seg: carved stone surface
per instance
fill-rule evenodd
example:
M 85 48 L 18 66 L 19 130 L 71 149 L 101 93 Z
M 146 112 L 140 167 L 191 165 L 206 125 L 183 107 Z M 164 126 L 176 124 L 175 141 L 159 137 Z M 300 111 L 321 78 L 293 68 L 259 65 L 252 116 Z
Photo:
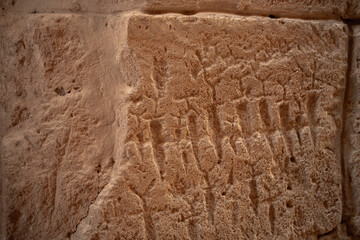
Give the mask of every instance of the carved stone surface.
M 114 172 L 109 185 L 90 208 L 89 215 L 80 223 L 73 239 L 89 239 L 96 236 L 102 239 L 120 238 L 153 239 L 310 239 L 331 231 L 341 222 L 342 213 L 341 170 L 339 141 L 342 124 L 341 114 L 347 67 L 347 26 L 341 23 L 291 20 L 275 20 L 252 17 L 236 17 L 225 15 L 200 14 L 195 16 L 168 15 L 164 16 L 137 15 L 130 18 L 128 30 L 128 44 L 136 63 L 135 67 L 140 74 L 130 93 L 127 120 L 128 125 L 121 168 Z
M 360 238 L 360 27 L 356 25 L 360 16 L 360 3 L 356 0 L 225 0 L 221 1 L 209 0 L 95 0 L 2 0 L 0 7 L 0 239 L 71 239 L 75 240 L 126 239 L 355 239 Z M 352 18 L 342 23 L 341 18 Z

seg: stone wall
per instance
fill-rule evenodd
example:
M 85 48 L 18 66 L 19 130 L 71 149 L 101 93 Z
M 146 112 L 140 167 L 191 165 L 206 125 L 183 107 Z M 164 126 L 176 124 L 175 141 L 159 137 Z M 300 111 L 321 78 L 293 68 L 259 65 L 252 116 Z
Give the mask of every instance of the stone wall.
M 188 0 L 161 1 L 157 0 L 55 1 L 5 0 L 0 3 L 0 132 L 1 188 L 0 239 L 298 239 L 360 239 L 360 26 L 360 3 L 355 0 L 287 1 L 271 0 Z

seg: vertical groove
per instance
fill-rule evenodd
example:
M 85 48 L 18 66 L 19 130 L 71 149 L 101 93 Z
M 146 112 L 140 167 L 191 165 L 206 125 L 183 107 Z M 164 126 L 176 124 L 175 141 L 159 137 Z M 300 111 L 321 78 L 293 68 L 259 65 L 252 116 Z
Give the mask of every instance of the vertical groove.
M 353 208 L 350 182 L 348 170 L 348 159 L 345 157 L 344 146 L 346 144 L 347 130 L 346 132 L 347 122 L 347 117 L 349 94 L 349 86 L 351 79 L 352 66 L 353 50 L 353 31 L 352 27 L 348 24 L 349 33 L 348 34 L 348 66 L 346 74 L 346 80 L 344 93 L 342 113 L 342 128 L 340 138 L 340 157 L 341 161 L 342 181 L 342 193 L 343 197 L 342 202 L 343 202 L 342 209 L 342 219 L 346 224 L 349 230 L 350 228 L 350 221 L 351 215 Z

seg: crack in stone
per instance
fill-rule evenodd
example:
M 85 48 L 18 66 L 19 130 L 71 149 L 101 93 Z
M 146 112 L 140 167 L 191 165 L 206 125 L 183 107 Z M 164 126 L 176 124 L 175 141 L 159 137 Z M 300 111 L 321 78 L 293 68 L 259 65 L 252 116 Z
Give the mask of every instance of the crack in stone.
M 76 225 L 75 228 L 75 230 L 67 234 L 68 239 L 72 239 L 72 236 L 77 232 L 78 228 L 78 227 L 89 215 L 90 209 L 92 205 L 96 202 L 99 196 L 102 192 L 111 182 L 112 176 L 111 176 L 108 183 L 106 184 L 105 185 L 98 193 L 96 197 L 95 197 L 93 201 L 91 201 L 87 208 L 87 210 L 86 215 L 82 218 L 80 220 Z

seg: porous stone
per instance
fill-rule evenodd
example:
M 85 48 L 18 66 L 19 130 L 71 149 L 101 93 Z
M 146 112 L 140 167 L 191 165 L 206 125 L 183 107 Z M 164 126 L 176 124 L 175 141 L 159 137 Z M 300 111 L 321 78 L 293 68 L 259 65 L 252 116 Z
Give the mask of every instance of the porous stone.
M 350 50 L 352 59 L 350 69 L 349 79 L 346 97 L 347 100 L 344 104 L 344 117 L 346 118 L 346 122 L 344 126 L 344 132 L 342 138 L 343 150 L 344 156 L 343 160 L 344 168 L 344 194 L 346 199 L 344 213 L 346 219 L 350 222 L 351 232 L 356 236 L 360 236 L 360 167 L 360 98 L 359 94 L 360 90 L 360 42 L 360 26 L 353 26 L 351 34 L 353 35 L 352 47 Z
M 285 17 L 308 18 L 312 19 L 317 18 L 343 18 L 360 19 L 360 2 L 356 0 L 285 0 L 225 0 L 221 1 L 213 0 L 148 0 L 145 9 L 151 12 L 175 12 L 190 13 L 207 11 L 216 12 L 226 12 L 242 14 L 257 15 L 271 15 L 271 17 Z
M 145 0 L 82 0 L 49 0 L 45 1 L 39 0 L 2 0 L 2 3 L 0 3 L 0 7 L 7 11 L 24 12 L 30 13 L 55 12 L 63 12 L 86 13 L 112 13 L 121 12 L 129 10 L 137 9 L 144 6 Z
M 116 166 L 109 183 L 90 207 L 88 215 L 80 223 L 71 239 L 319 239 L 329 239 L 328 233 L 346 238 L 346 230 L 342 224 L 342 188 L 341 155 L 342 103 L 346 82 L 348 43 L 348 29 L 345 24 L 333 21 L 311 21 L 254 17 L 244 17 L 210 13 L 191 16 L 172 14 L 155 16 L 136 14 L 130 17 L 128 25 L 128 49 L 123 52 L 123 62 L 130 62 L 133 69 L 129 74 L 127 102 L 126 126 L 123 146 L 118 148 L 122 154 L 120 163 Z
M 1 158 L 1 204 L 1 239 L 66 239 L 76 230 L 76 226 L 87 214 L 89 206 L 108 182 L 116 157 L 116 149 L 115 140 L 117 133 L 113 128 L 121 129 L 121 122 L 116 122 L 116 115 L 121 113 L 126 87 L 122 87 L 120 58 L 121 40 L 126 32 L 121 19 L 117 17 L 91 16 L 54 14 L 50 15 L 24 15 L 10 14 L 1 16 L 0 21 L 0 116 Z
M 271 15 L 275 17 L 285 17 L 308 18 L 312 19 L 317 18 L 323 19 L 326 18 L 333 18 L 360 19 L 360 4 L 358 0 L 276 0 L 224 0 L 220 1 L 216 0 L 124 0 L 65 0 L 49 0 L 45 1 L 37 0 L 3 0 L 0 4 L 0 9 L 9 11 L 35 13 L 44 12 L 77 12 L 108 13 L 113 13 L 136 9 L 141 9 L 152 13 L 165 12 L 174 12 L 189 13 L 209 11 L 214 12 L 224 12 L 249 15 Z

